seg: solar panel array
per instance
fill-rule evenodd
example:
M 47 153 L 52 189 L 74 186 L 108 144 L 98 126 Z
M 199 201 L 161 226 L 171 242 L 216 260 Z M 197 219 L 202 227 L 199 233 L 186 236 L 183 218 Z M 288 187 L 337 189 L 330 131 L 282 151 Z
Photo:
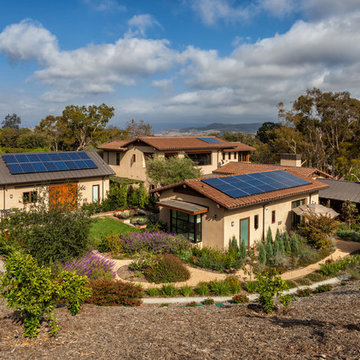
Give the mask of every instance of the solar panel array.
M 59 153 L 42 153 L 20 154 L 4 154 L 2 157 L 6 164 L 11 174 L 39 173 L 44 172 L 53 172 L 73 170 L 80 170 L 97 168 L 97 166 L 85 152 L 61 152 Z
M 220 141 L 214 138 L 204 137 L 198 137 L 197 139 L 201 140 L 207 143 L 220 143 Z
M 233 198 L 237 198 L 241 197 L 290 188 L 305 185 L 312 184 L 308 181 L 281 170 L 280 170 L 266 172 L 217 178 L 203 179 L 201 181 L 207 184 Z

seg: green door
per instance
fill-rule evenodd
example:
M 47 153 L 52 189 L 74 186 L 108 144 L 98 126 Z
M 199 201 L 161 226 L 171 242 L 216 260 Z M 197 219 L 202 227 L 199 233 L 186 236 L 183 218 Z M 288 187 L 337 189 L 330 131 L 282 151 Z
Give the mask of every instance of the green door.
M 240 220 L 240 245 L 242 241 L 245 241 L 246 246 L 249 246 L 249 218 L 245 218 Z

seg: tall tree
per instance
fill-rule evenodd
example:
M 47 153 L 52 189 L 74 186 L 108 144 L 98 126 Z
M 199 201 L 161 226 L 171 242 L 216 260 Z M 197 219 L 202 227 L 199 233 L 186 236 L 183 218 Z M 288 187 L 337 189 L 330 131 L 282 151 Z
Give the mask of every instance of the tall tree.
M 59 146 L 60 138 L 63 143 L 63 147 L 67 150 L 72 150 L 81 151 L 91 144 L 93 144 L 100 140 L 107 124 L 114 114 L 114 108 L 103 104 L 99 106 L 93 105 L 87 106 L 79 106 L 71 105 L 66 107 L 63 111 L 61 116 L 48 116 L 40 122 L 40 129 L 54 136 L 54 145 L 56 151 Z
M 260 140 L 262 143 L 267 144 L 272 140 L 273 140 L 275 136 L 274 133 L 275 130 L 281 127 L 281 123 L 267 122 L 266 122 L 262 124 L 262 126 L 257 130 L 256 137 L 256 138 Z
M 133 139 L 142 136 L 153 136 L 152 128 L 150 124 L 149 123 L 145 123 L 143 119 L 138 122 L 136 120 L 132 119 L 131 121 L 127 122 L 125 131 L 127 132 L 127 138 L 129 139 Z
M 293 102 L 292 107 L 289 111 L 286 111 L 280 102 L 279 116 L 293 125 L 301 133 L 305 140 L 304 153 L 309 166 L 315 165 L 319 168 L 331 172 L 336 176 L 336 161 L 340 154 L 342 148 L 346 142 L 351 141 L 359 127 L 360 111 L 360 100 L 352 98 L 348 92 L 324 92 L 315 88 L 306 92 L 306 94 L 301 96 Z
M 21 123 L 21 119 L 17 114 L 13 113 L 12 115 L 8 114 L 5 117 L 2 123 L 2 128 L 8 128 L 15 129 L 19 129 L 19 127 Z

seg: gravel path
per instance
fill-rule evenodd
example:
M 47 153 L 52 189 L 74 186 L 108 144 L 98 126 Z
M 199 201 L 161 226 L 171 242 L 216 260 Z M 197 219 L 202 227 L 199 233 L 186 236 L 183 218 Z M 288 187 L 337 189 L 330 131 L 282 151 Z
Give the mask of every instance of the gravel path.
M 344 286 L 338 286 L 333 291 L 308 298 L 302 298 L 295 302 L 287 309 L 281 309 L 270 315 L 263 314 L 255 304 L 245 305 L 208 306 L 189 308 L 172 305 L 168 307 L 144 306 L 137 308 L 84 306 L 76 317 L 72 317 L 64 308 L 58 309 L 57 317 L 60 327 L 60 332 L 56 338 L 49 338 L 44 330 L 37 339 L 23 339 L 21 325 L 15 322 L 6 308 L 0 304 L 0 359 L 186 359 L 302 359 L 346 359 L 351 360 L 360 358 L 360 282 L 356 281 Z

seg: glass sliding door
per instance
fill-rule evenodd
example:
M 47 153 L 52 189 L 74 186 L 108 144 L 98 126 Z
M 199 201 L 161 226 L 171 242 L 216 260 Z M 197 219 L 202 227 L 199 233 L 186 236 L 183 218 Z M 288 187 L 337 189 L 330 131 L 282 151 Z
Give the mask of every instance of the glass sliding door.
M 171 232 L 181 234 L 188 238 L 192 242 L 202 242 L 201 235 L 201 230 L 202 226 L 201 215 L 195 215 L 189 214 L 179 211 L 171 210 L 171 225 L 170 223 Z

